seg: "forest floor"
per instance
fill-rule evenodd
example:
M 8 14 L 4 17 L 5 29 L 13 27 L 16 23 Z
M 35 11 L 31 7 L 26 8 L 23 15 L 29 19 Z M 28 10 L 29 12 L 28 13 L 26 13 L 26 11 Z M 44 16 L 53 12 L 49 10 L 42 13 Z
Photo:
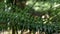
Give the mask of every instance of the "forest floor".
M 0 34 L 12 34 L 12 30 L 8 31 L 0 31 Z M 23 32 L 23 34 L 28 34 L 30 33 Z M 18 34 L 21 34 L 21 31 L 18 31 Z M 44 32 L 40 34 L 45 34 L 45 32 Z M 34 33 L 37 34 L 39 33 Z M 52 33 L 55 34 L 57 33 Z M 33 34 L 32 32 L 31 34 Z M 60 33 L 59 32 L 59 34 L 60 34 Z

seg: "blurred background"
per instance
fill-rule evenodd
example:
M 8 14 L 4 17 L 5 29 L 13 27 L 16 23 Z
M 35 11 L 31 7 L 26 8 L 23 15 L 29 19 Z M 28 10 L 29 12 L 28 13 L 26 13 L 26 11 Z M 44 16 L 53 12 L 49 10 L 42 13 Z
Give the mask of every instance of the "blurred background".
M 0 34 L 60 34 L 60 0 L 0 0 Z

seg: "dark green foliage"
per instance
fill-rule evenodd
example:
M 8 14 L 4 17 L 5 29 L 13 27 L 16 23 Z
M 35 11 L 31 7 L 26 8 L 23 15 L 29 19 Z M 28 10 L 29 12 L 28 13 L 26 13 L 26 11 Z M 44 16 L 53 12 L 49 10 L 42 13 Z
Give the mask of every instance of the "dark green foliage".
M 13 0 L 7 0 L 7 2 L 8 4 L 5 5 L 8 5 L 8 7 L 13 7 L 11 9 L 9 12 L 4 10 L 4 6 L 5 4 L 4 3 L 2 4 L 0 3 L 0 7 L 1 9 L 0 9 L 1 11 L 0 11 L 0 23 L 3 23 L 4 25 L 2 26 L 2 25 L 0 25 L 0 30 L 4 29 L 7 30 L 8 27 L 10 27 L 10 29 L 17 30 L 18 29 L 18 30 L 29 29 L 34 31 L 37 31 L 40 30 L 41 32 L 46 32 L 47 34 L 50 34 L 54 32 L 57 32 L 58 30 L 60 30 L 60 12 L 59 11 L 60 11 L 60 8 L 56 8 L 56 10 L 53 10 L 53 8 L 52 7 L 49 9 L 45 11 L 38 12 L 34 10 L 32 7 L 35 5 L 35 2 L 32 7 L 28 7 L 23 10 L 21 10 L 21 8 L 19 8 L 17 6 L 13 4 L 13 5 L 9 5 L 9 3 L 13 3 Z M 45 14 L 48 14 L 49 15 L 49 18 L 47 18 Z M 45 18 L 42 18 L 43 15 L 45 16 Z M 42 1 L 47 1 L 47 0 L 42 0 Z M 29 9 L 28 11 L 27 9 Z M 8 25 L 8 23 L 10 24 Z M 37 1 L 36 1 L 37 2 Z M 8 9 L 8 8 L 7 8 Z M 3 9 L 3 10 L 2 10 Z M 46 22 L 46 23 L 45 22 Z M 45 23 L 45 24 L 44 24 Z

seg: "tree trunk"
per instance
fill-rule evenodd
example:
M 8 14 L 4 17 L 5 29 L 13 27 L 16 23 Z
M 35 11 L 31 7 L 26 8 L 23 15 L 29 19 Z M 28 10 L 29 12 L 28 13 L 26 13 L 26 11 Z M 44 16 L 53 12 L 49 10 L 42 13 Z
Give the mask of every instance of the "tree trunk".
M 15 29 L 13 25 L 12 28 L 12 34 L 15 34 Z

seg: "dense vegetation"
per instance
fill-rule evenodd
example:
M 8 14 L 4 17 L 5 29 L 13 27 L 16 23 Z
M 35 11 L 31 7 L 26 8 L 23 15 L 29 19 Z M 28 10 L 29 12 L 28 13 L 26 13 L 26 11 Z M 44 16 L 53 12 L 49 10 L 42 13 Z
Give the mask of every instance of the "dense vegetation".
M 59 32 L 60 30 L 60 0 L 0 0 L 0 22 L 1 26 L 0 24 L 0 29 L 1 31 L 4 27 L 4 30 L 7 30 L 8 27 L 13 30 L 13 34 L 14 34 L 14 31 L 18 30 L 22 30 L 27 29 L 35 31 L 39 30 L 43 32 L 43 31 L 46 32 L 48 33 L 46 34 L 51 34 L 53 32 Z

